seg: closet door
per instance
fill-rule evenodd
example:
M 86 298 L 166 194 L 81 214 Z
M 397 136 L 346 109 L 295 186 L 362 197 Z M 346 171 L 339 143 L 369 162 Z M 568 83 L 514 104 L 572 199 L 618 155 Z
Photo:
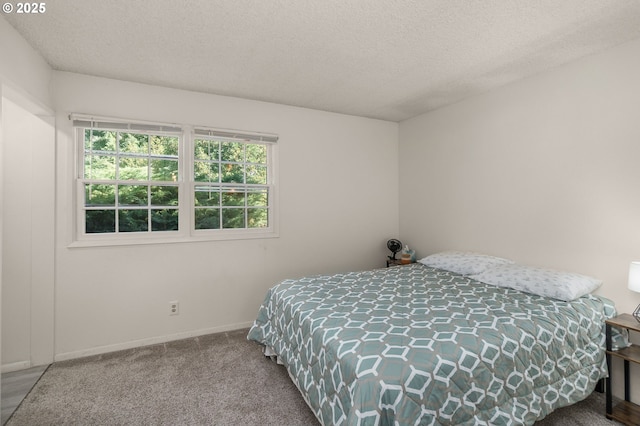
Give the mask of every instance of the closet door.
M 55 160 L 55 138 L 54 121 L 52 115 L 44 115 L 29 103 L 3 87 L 2 108 L 0 112 L 2 136 L 2 235 L 2 307 L 1 311 L 2 341 L 2 372 L 19 370 L 52 362 L 54 350 L 54 254 Z

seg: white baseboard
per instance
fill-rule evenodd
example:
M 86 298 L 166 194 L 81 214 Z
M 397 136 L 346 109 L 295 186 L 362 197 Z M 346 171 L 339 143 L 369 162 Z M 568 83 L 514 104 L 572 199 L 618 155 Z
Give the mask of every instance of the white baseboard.
M 1 373 L 5 373 L 17 371 L 27 369 L 31 367 L 31 362 L 29 361 L 19 361 L 21 362 L 16 362 L 7 364 L 3 364 L 1 367 Z
M 223 326 L 184 332 L 174 334 L 143 339 L 128 342 L 102 346 L 88 349 L 57 354 L 53 357 L 55 362 L 62 361 L 95 355 L 130 349 L 188 338 L 204 335 L 217 333 L 236 330 L 250 327 L 253 323 L 253 321 L 250 322 L 240 323 Z

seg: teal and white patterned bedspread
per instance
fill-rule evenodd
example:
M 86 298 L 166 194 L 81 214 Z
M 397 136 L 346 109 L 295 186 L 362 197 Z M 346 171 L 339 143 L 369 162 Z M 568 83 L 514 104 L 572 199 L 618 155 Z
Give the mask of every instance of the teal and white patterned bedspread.
M 582 400 L 591 393 L 598 380 L 607 374 L 604 356 L 604 319 L 615 314 L 613 302 L 590 294 L 570 303 L 484 284 L 456 274 L 418 264 L 406 266 L 284 281 L 268 291 L 248 338 L 274 349 L 321 424 L 331 425 L 530 425 L 555 409 Z

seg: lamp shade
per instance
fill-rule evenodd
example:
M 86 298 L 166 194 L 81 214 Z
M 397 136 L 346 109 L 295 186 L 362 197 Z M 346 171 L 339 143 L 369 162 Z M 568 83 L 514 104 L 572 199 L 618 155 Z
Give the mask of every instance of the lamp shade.
M 628 288 L 635 292 L 640 292 L 640 261 L 635 261 L 630 263 L 628 282 Z

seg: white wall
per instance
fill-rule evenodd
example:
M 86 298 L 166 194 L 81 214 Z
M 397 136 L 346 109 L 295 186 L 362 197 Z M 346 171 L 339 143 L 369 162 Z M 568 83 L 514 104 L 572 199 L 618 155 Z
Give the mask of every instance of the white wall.
M 3 265 L 2 258 L 4 251 L 3 249 L 4 245 L 3 241 L 4 237 L 3 231 L 4 215 L 2 212 L 4 205 L 4 196 L 0 189 L 0 367 L 2 364 L 2 310 L 1 308 L 3 299 L 2 296 L 2 289 L 3 283 L 2 279 L 3 271 Z M 3 132 L 4 128 L 2 120 L 3 115 L 2 104 L 3 86 L 0 84 L 0 164 L 3 164 L 4 154 L 4 143 Z M 0 188 L 3 188 L 3 173 L 0 173 Z M 1 399 L 1 393 L 2 386 L 1 374 L 0 376 L 0 401 Z
M 640 296 L 626 288 L 629 262 L 640 258 L 640 39 L 492 92 L 400 123 L 400 237 L 416 248 L 420 256 L 447 249 L 467 249 L 508 257 L 523 263 L 581 273 L 600 278 L 605 282 L 598 292 L 614 301 L 619 312 L 631 312 L 640 301 Z M 621 396 L 622 370 L 619 362 L 613 369 L 615 392 Z M 632 388 L 634 402 L 640 400 L 640 390 Z M 640 377 L 636 368 L 632 373 L 634 381 Z
M 613 299 L 621 312 L 630 312 L 640 301 L 640 295 L 626 290 L 626 283 L 629 261 L 640 259 L 640 200 L 638 196 L 640 145 L 640 44 L 638 40 L 498 90 L 400 124 L 400 235 L 414 245 L 422 256 L 443 249 L 467 249 L 507 256 L 524 263 L 583 273 L 605 280 L 600 293 Z
M 25 188 L 22 184 L 31 174 L 31 161 L 19 161 L 31 158 L 31 143 L 23 143 L 20 131 L 26 123 L 28 114 L 24 110 L 4 98 L 2 104 L 3 134 L 3 153 L 8 160 L 2 163 L 3 186 L 2 190 L 3 204 L 2 217 L 7 229 L 3 229 L 3 246 L 7 246 L 2 258 L 3 269 L 2 278 L 3 285 L 2 290 L 3 299 L 2 314 L 4 320 L 2 326 L 3 351 L 2 356 L 4 364 L 21 365 L 23 369 L 30 367 L 30 293 L 31 271 L 30 258 L 32 233 L 30 228 L 31 204 L 31 193 L 29 185 Z
M 53 120 L 36 116 L 7 98 L 2 98 L 3 152 L 6 161 L 2 163 L 3 231 L 2 238 L 4 249 L 2 257 L 3 304 L 2 309 L 3 371 L 10 371 L 50 363 L 53 359 L 54 223 L 54 159 L 55 155 Z
M 59 143 L 48 167 L 56 167 L 55 354 L 61 359 L 250 324 L 268 287 L 285 278 L 310 274 L 370 268 L 384 265 L 386 239 L 398 234 L 397 124 L 259 102 L 140 85 L 58 72 L 51 83 L 51 69 L 41 56 L 0 16 L 0 82 L 18 105 L 31 113 L 42 114 L 51 105 L 57 112 Z M 127 247 L 69 248 L 72 224 L 73 154 L 68 111 L 147 120 L 176 122 L 279 133 L 280 238 L 275 239 Z M 43 301 L 43 292 L 31 294 L 31 305 L 11 310 L 11 322 L 2 321 L 7 338 L 14 336 L 2 349 L 13 353 L 6 361 L 17 364 L 25 345 L 13 338 L 35 324 L 54 323 L 47 312 L 39 314 Z M 180 316 L 167 316 L 168 301 L 178 299 L 182 305 Z M 32 256 L 43 256 L 47 266 L 54 253 L 33 252 L 44 247 L 32 243 Z M 33 257 L 31 273 L 43 278 L 46 272 Z M 39 336 L 50 343 L 54 337 L 32 332 L 31 340 Z M 14 243 L 3 236 L 3 254 Z M 44 231 L 32 222 L 31 236 Z M 16 157 L 4 155 L 5 164 L 15 164 Z M 44 290 L 44 300 L 53 289 L 53 283 Z M 53 237 L 54 228 L 43 232 Z M 45 311 L 54 309 L 53 299 Z M 55 103 L 51 95 L 51 87 L 55 92 Z M 27 148 L 13 145 L 12 150 Z M 23 312 L 32 311 L 30 319 Z
M 51 69 L 43 58 L 0 16 L 0 96 L 3 106 L 0 110 L 0 149 L 3 153 L 0 159 L 2 166 L 0 214 L 0 240 L 1 248 L 0 285 L 3 294 L 0 305 L 6 306 L 1 312 L 2 370 L 7 371 L 32 365 L 45 364 L 53 360 L 53 296 L 54 276 L 53 243 L 54 165 L 52 161 L 55 144 L 51 112 L 50 85 Z M 29 194 L 35 198 L 20 198 L 25 202 L 21 216 L 15 215 L 14 183 L 17 176 L 21 176 L 22 195 Z M 16 158 L 15 154 L 22 149 L 39 148 L 27 158 Z M 11 194 L 4 193 L 6 187 L 10 186 Z M 21 257 L 16 259 L 16 250 L 20 251 Z M 27 131 L 20 134 L 20 129 Z
M 29 45 L 26 40 L 19 35 L 11 25 L 0 15 L 0 83 L 10 85 L 12 90 L 19 92 L 25 98 L 46 107 L 51 106 L 50 89 L 51 69 L 42 56 Z
M 398 213 L 397 124 L 381 121 L 254 101 L 189 92 L 60 72 L 56 72 L 53 81 L 58 130 L 57 193 L 56 355 L 61 359 L 194 334 L 247 326 L 253 321 L 267 289 L 282 279 L 316 273 L 327 273 L 384 266 L 386 239 L 398 234 Z M 280 237 L 275 239 L 166 244 L 139 246 L 71 248 L 73 171 L 74 158 L 72 134 L 67 115 L 70 111 L 134 119 L 202 125 L 279 134 L 279 201 Z M 180 301 L 180 316 L 168 316 L 168 301 Z

